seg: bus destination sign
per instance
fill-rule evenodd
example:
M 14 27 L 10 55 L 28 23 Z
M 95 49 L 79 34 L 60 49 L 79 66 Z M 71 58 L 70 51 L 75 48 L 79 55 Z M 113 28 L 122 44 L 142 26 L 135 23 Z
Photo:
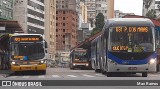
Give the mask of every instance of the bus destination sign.
M 148 32 L 148 30 L 149 28 L 145 26 L 141 27 L 143 26 L 139 27 L 133 26 L 127 27 L 129 26 L 123 26 L 121 27 L 120 25 L 119 27 L 115 27 L 116 32 L 125 32 L 129 33 L 134 32 L 132 33 L 136 32 L 134 33 L 140 33 L 138 32 L 144 33 Z
M 40 36 L 13 36 L 11 40 L 14 42 L 33 42 L 42 41 L 43 38 Z
M 22 41 L 39 41 L 39 38 L 34 37 L 26 38 L 15 37 L 14 40 L 15 41 L 17 42 Z

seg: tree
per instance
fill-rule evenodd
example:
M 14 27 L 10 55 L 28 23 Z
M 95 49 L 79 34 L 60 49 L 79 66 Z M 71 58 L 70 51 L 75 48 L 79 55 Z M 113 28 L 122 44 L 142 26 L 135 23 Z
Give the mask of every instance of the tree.
M 152 9 L 150 10 L 146 13 L 146 16 L 153 19 L 157 18 L 156 17 L 156 11 Z
M 93 30 L 91 34 L 91 36 L 101 31 L 103 28 L 105 22 L 104 21 L 104 15 L 102 13 L 98 13 L 97 17 L 96 15 L 96 19 L 95 26 L 96 26 Z

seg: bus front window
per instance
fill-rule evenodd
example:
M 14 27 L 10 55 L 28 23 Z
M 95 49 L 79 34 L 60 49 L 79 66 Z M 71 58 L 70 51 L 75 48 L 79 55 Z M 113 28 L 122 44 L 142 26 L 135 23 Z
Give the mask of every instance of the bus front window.
M 111 29 L 110 27 L 110 45 L 109 50 L 113 52 L 153 52 L 154 50 L 154 43 L 153 38 L 152 29 L 148 27 L 149 28 L 145 31 L 142 31 L 141 28 L 143 27 L 135 27 L 131 29 L 130 27 L 119 27 L 118 31 L 116 27 L 112 27 Z
M 88 57 L 86 52 L 75 52 L 75 58 L 74 62 L 87 62 L 88 61 L 87 57 Z
M 14 55 L 15 56 L 24 56 L 22 57 L 27 56 L 28 60 L 36 60 L 44 58 L 45 56 L 44 48 L 42 43 L 13 43 L 11 47 L 12 47 L 12 58 L 15 59 Z

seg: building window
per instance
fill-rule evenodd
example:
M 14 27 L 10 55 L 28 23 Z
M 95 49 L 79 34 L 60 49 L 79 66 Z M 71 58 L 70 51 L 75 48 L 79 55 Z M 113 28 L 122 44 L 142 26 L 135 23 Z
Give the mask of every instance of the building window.
M 56 14 L 58 14 L 58 11 L 56 11 Z
M 58 20 L 58 17 L 56 17 L 56 20 Z
M 63 26 L 65 26 L 65 23 L 63 23 Z
M 64 8 L 64 5 L 62 5 L 62 8 Z
M 63 38 L 65 38 L 65 35 L 63 35 Z
M 63 32 L 65 32 L 65 29 L 63 29 Z
M 65 20 L 65 17 L 63 17 L 63 20 Z
M 68 8 L 68 5 L 66 5 L 66 8 Z
M 56 29 L 56 32 L 58 32 L 58 29 Z
M 56 26 L 58 26 L 58 23 L 56 23 Z
M 65 11 L 63 11 L 63 14 L 65 14 Z

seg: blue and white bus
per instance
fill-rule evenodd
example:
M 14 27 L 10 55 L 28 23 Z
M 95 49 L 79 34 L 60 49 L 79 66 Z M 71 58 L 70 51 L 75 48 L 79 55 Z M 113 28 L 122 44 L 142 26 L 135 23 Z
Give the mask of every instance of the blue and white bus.
M 91 46 L 91 56 L 92 68 L 95 69 L 95 72 L 99 72 L 106 73 L 108 77 L 113 75 L 111 74 L 117 72 L 138 73 L 142 73 L 142 77 L 147 77 L 149 71 L 150 72 L 155 72 L 156 70 L 157 59 L 155 43 L 155 36 L 154 25 L 149 19 L 145 18 L 113 18 L 115 19 L 110 19 L 106 21 L 102 31 L 100 35 L 93 40 L 92 39 Z

